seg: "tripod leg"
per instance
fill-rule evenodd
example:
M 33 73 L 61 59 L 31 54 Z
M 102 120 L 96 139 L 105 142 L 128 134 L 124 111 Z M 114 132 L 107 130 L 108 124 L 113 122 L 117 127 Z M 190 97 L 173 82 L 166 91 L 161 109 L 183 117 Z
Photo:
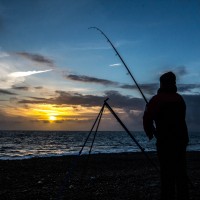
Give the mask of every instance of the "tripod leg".
M 88 140 L 90 136 L 97 121 L 102 114 L 103 111 L 105 106 L 105 103 L 104 103 L 95 121 L 86 139 L 81 149 L 82 150 L 80 150 L 78 155 L 80 156 Z
M 99 126 L 103 112 L 104 109 L 102 109 L 102 111 L 100 115 L 96 129 L 94 135 L 92 143 L 89 151 L 89 156 L 91 153 L 91 151 L 93 147 L 94 141 L 96 137 L 96 136 Z M 104 108 L 104 107 L 103 106 L 103 108 Z
M 107 102 L 104 102 L 105 105 L 110 111 L 120 124 L 128 134 L 135 143 L 139 148 L 141 151 L 149 161 L 154 167 L 156 170 L 156 171 L 160 171 L 159 170 L 156 164 L 153 162 L 145 151 L 143 147 L 142 147 L 131 133 L 127 128 L 116 114 L 114 111 Z

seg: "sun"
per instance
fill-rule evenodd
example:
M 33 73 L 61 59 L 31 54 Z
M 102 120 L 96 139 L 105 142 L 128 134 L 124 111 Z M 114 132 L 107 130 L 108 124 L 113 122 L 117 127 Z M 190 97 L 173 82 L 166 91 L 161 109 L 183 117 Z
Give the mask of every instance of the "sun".
M 49 120 L 51 121 L 55 121 L 57 119 L 56 116 L 49 116 Z

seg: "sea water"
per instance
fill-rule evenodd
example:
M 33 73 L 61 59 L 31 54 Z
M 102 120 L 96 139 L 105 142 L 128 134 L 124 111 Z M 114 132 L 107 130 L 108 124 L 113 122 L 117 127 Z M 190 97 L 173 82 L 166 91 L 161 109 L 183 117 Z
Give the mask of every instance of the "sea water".
M 91 148 L 91 153 L 95 154 L 100 153 L 110 153 L 133 152 L 137 152 L 141 151 L 137 144 L 136 144 L 126 132 L 119 132 L 113 131 L 105 132 L 97 132 L 92 149 L 91 147 L 92 141 L 94 137 L 94 133 L 91 133 L 90 136 L 85 145 L 84 144 L 90 132 L 80 131 L 76 131 L 72 132 L 68 131 L 0 131 L 0 159 L 2 160 L 25 159 L 35 157 L 46 157 L 68 155 L 78 155 L 82 147 L 84 147 L 82 154 L 87 154 Z M 155 146 L 155 139 L 149 141 L 144 132 L 132 132 L 132 134 L 141 147 L 145 149 L 145 151 L 156 151 Z M 189 134 L 190 140 L 188 147 L 188 151 L 200 151 L 200 132 L 193 132 Z

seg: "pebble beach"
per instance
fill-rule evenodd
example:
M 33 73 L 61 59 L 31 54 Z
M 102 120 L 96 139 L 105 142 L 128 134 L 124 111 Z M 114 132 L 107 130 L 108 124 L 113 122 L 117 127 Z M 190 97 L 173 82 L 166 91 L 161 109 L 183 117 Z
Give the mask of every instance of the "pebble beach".
M 0 163 L 0 200 L 15 199 L 68 199 L 73 200 L 87 199 L 121 200 L 127 200 L 131 199 L 144 200 L 159 200 L 160 194 L 160 186 L 159 173 L 151 163 L 146 158 L 142 153 L 122 153 L 118 154 L 94 154 L 89 156 L 85 155 L 81 156 L 66 156 L 42 158 L 35 158 L 20 160 L 1 160 Z M 188 175 L 192 184 L 190 184 L 190 194 L 191 200 L 199 200 L 200 196 L 200 152 L 187 152 L 188 170 Z M 156 152 L 148 152 L 148 155 L 157 166 L 158 162 Z

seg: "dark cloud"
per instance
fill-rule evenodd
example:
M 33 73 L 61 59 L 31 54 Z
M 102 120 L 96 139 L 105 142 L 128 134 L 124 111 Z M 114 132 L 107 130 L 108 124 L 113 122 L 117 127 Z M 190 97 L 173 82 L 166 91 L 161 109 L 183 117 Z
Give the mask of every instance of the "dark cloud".
M 178 91 L 181 93 L 188 92 L 189 93 L 193 93 L 192 89 L 193 90 L 196 89 L 200 89 L 200 84 L 178 84 L 177 87 L 178 87 Z
M 110 85 L 114 86 L 113 85 L 117 86 L 118 84 L 117 82 L 109 81 L 111 80 L 101 79 L 99 78 L 86 76 L 82 75 L 77 75 L 71 74 L 66 76 L 64 76 L 68 79 L 81 82 L 91 83 L 95 83 L 105 85 Z
M 137 85 L 121 84 L 117 82 L 112 81 L 104 79 L 98 79 L 100 78 L 86 76 L 80 75 L 75 75 L 71 74 L 71 75 L 64 76 L 68 79 L 81 82 L 84 82 L 89 83 L 87 82 L 93 83 L 100 84 L 108 86 L 115 86 L 119 88 L 126 89 L 137 90 L 139 89 L 135 86 Z M 155 83 L 151 84 L 141 84 L 140 86 L 144 93 L 150 94 L 154 94 L 157 88 L 158 88 L 158 84 L 154 84 Z
M 152 95 L 155 94 L 159 86 L 159 85 L 155 83 L 150 83 L 152 84 L 140 84 L 139 86 L 144 94 L 148 94 Z M 135 85 L 123 84 L 125 85 L 121 85 L 120 88 L 127 89 L 131 89 L 138 90 L 137 86 Z
M 150 84 L 141 84 L 139 85 L 143 93 L 149 95 L 155 95 L 160 86 L 159 87 L 159 83 L 152 83 Z M 194 94 L 194 90 L 196 89 L 200 89 L 200 84 L 177 84 L 177 86 L 178 92 L 183 93 L 189 93 Z M 135 86 L 137 85 L 131 85 L 125 84 L 121 86 L 121 88 L 126 89 L 132 89 L 137 90 L 139 89 Z
M 127 84 L 120 84 L 120 83 L 104 79 L 98 79 L 100 78 L 86 76 L 80 75 L 75 75 L 71 74 L 71 75 L 64 76 L 71 80 L 89 83 L 89 82 L 92 83 L 100 84 L 108 86 L 114 86 L 118 88 L 126 89 L 131 90 L 138 90 L 137 86 L 134 83 L 133 85 Z M 159 81 L 158 79 L 158 83 L 140 84 L 139 85 L 139 86 L 144 94 L 149 95 L 147 96 L 156 94 L 158 89 L 159 89 Z M 193 92 L 194 94 L 194 89 L 198 89 L 200 88 L 200 84 L 177 84 L 178 91 L 181 93 L 187 92 L 192 94 Z M 187 72 L 185 65 L 180 67 L 176 68 L 176 75 L 178 76 L 182 76 L 188 73 Z
M 108 86 L 113 86 L 124 89 L 138 90 L 139 89 L 135 86 L 137 85 L 121 84 L 117 82 L 112 81 L 104 79 L 100 79 L 95 77 L 91 77 L 82 75 L 75 75 L 71 74 L 66 76 L 64 76 L 68 79 L 81 82 L 92 83 L 100 84 Z M 140 86 L 144 93 L 151 94 L 155 94 L 156 89 L 158 88 L 158 84 L 154 84 L 155 83 L 151 84 L 141 84 Z
M 72 105 L 76 106 L 77 105 L 81 105 L 86 107 L 95 106 L 101 106 L 106 98 L 110 98 L 110 101 L 114 107 L 122 108 L 124 107 L 128 107 L 133 108 L 142 109 L 144 105 L 143 99 L 138 98 L 134 98 L 130 96 L 127 96 L 123 95 L 116 91 L 106 91 L 104 95 L 100 96 L 94 95 L 83 95 L 79 93 L 75 93 L 62 91 L 55 91 L 58 95 L 58 97 L 46 99 L 46 98 L 31 97 L 31 100 L 21 100 L 17 102 L 20 103 L 27 103 L 34 104 L 47 103 L 61 105 Z
M 54 64 L 53 60 L 46 57 L 42 55 L 38 54 L 34 54 L 26 52 L 17 52 L 16 54 L 21 56 L 25 58 L 38 63 L 47 65 L 54 66 Z
M 123 95 L 116 91 L 106 91 L 103 96 L 91 95 L 83 95 L 79 93 L 75 93 L 62 91 L 56 91 L 58 97 L 51 98 L 29 97 L 30 100 L 21 100 L 17 103 L 23 103 L 27 104 L 31 103 L 35 104 L 46 103 L 54 104 L 60 106 L 69 105 L 73 105 L 75 108 L 77 105 L 81 105 L 85 107 L 97 106 L 101 106 L 106 98 L 110 99 L 108 102 L 113 109 L 120 117 L 125 124 L 129 127 L 135 127 L 138 131 L 138 126 L 142 131 L 142 119 L 145 103 L 142 98 L 135 98 L 127 95 Z M 199 121 L 200 117 L 200 108 L 199 104 L 200 100 L 200 95 L 182 95 L 186 103 L 187 109 L 186 120 L 188 125 L 189 131 L 200 131 L 200 125 Z M 191 85 L 187 86 L 184 85 L 183 90 L 185 91 L 192 87 Z M 115 109 L 118 108 L 123 109 L 124 113 L 118 113 Z M 90 117 L 86 115 L 85 117 L 93 121 L 94 115 L 90 116 Z M 65 119 L 57 123 L 63 124 L 69 120 Z M 42 123 L 49 123 L 49 121 L 47 120 Z M 77 121 L 74 118 L 73 121 Z M 14 100 L 17 101 L 17 99 Z
M 20 103 L 30 104 L 33 103 L 33 104 L 48 103 L 58 105 L 72 105 L 75 107 L 79 105 L 86 107 L 97 106 L 101 106 L 106 98 L 110 98 L 108 102 L 113 109 L 120 108 L 126 113 L 125 117 L 119 113 L 121 119 L 127 124 L 131 127 L 133 126 L 142 128 L 142 117 L 145 105 L 145 101 L 141 98 L 137 98 L 127 95 L 123 95 L 116 91 L 106 91 L 103 96 L 91 95 L 83 95 L 79 93 L 68 92 L 62 91 L 56 91 L 58 97 L 50 98 L 46 99 L 46 98 L 31 97 L 31 100 L 22 100 L 17 102 Z M 199 104 L 200 100 L 200 95 L 182 95 L 186 103 L 187 109 L 187 113 L 186 115 L 189 131 L 196 131 L 200 130 L 200 125 L 199 121 L 200 117 L 200 108 Z M 194 87 L 199 89 L 199 85 L 187 84 L 183 85 L 179 85 L 179 91 L 183 92 L 190 91 Z M 149 85 L 142 85 L 145 90 L 151 91 L 156 87 L 153 83 Z
M 143 92 L 151 95 L 156 93 L 159 87 L 159 84 L 155 83 L 151 83 L 153 84 L 141 84 L 141 88 Z
M 140 84 L 140 87 L 143 93 L 149 95 L 155 95 L 160 86 L 159 87 L 159 83 L 152 83 L 150 84 Z M 178 92 L 183 93 L 189 93 L 194 94 L 194 90 L 196 89 L 200 89 L 200 84 L 177 84 L 177 86 Z M 121 88 L 127 89 L 131 89 L 138 90 L 138 88 L 134 85 L 122 85 Z
M 53 103 L 62 104 L 80 105 L 85 106 L 101 106 L 106 98 L 110 98 L 110 101 L 114 107 L 120 107 L 118 108 L 127 107 L 134 107 L 141 108 L 143 105 L 143 100 L 142 100 L 138 98 L 133 98 L 129 96 L 125 96 L 116 91 L 106 91 L 104 95 L 103 96 L 89 95 L 84 95 L 75 93 L 75 94 L 70 93 L 61 91 L 57 91 L 57 92 L 59 95 L 60 96 L 53 100 L 55 102 Z
M 50 99 L 43 98 L 37 97 L 27 97 L 30 99 L 26 99 L 18 101 L 18 103 L 31 104 L 35 104 L 46 103 L 50 103 Z
M 92 95 L 83 95 L 78 93 L 74 93 L 61 91 L 56 91 L 57 95 L 58 94 L 60 95 L 56 98 L 49 100 L 52 102 L 56 104 L 67 104 L 74 105 L 91 106 L 97 106 L 101 105 L 104 100 L 107 97 Z
M 29 97 L 36 100 L 45 101 L 46 99 L 47 98 L 37 97 Z
M 29 89 L 29 87 L 25 86 L 13 86 L 12 89 L 19 90 L 23 90 L 28 91 Z
M 87 107 L 94 106 L 101 106 L 106 98 L 110 98 L 110 101 L 114 107 L 132 109 L 132 108 L 140 110 L 144 108 L 144 100 L 141 98 L 136 98 L 131 96 L 125 95 L 120 94 L 118 91 L 110 90 L 112 91 L 105 91 L 105 92 L 102 96 L 96 95 L 84 95 L 80 93 L 75 92 L 57 91 L 54 92 L 57 94 L 57 97 L 48 98 L 38 97 L 28 97 L 28 99 L 24 99 L 17 102 L 19 103 L 30 104 L 37 104 L 46 103 L 58 105 L 71 105 L 75 106 L 80 105 Z M 141 88 L 144 94 L 147 94 L 152 96 L 156 94 L 159 87 L 159 85 L 157 84 L 151 83 L 153 84 L 141 84 Z M 199 89 L 200 85 L 196 84 L 182 84 L 178 85 L 178 92 L 183 93 L 185 92 L 189 93 L 194 94 L 193 90 L 197 88 Z M 128 85 L 122 85 L 121 88 L 139 90 L 133 85 L 134 86 Z
M 22 118 L 18 116 L 19 117 L 11 116 L 7 114 L 3 111 L 0 109 L 0 127 L 4 127 L 5 128 L 6 126 L 6 129 L 11 129 L 15 126 L 21 124 L 22 122 L 25 118 L 24 117 L 22 121 Z
M 144 100 L 141 98 L 137 98 L 129 96 L 123 95 L 116 91 L 108 91 L 104 94 L 109 98 L 110 98 L 111 103 L 113 107 L 123 108 L 134 109 L 132 108 L 137 109 L 143 109 L 144 105 Z
M 0 96 L 1 94 L 4 95 L 18 95 L 15 93 L 11 92 L 7 90 L 4 90 L 0 89 Z
M 22 90 L 27 91 L 32 87 L 25 86 L 12 86 L 12 89 L 17 90 Z M 36 86 L 38 87 L 33 87 L 35 89 L 40 90 L 38 89 L 43 89 L 43 87 L 41 86 Z

